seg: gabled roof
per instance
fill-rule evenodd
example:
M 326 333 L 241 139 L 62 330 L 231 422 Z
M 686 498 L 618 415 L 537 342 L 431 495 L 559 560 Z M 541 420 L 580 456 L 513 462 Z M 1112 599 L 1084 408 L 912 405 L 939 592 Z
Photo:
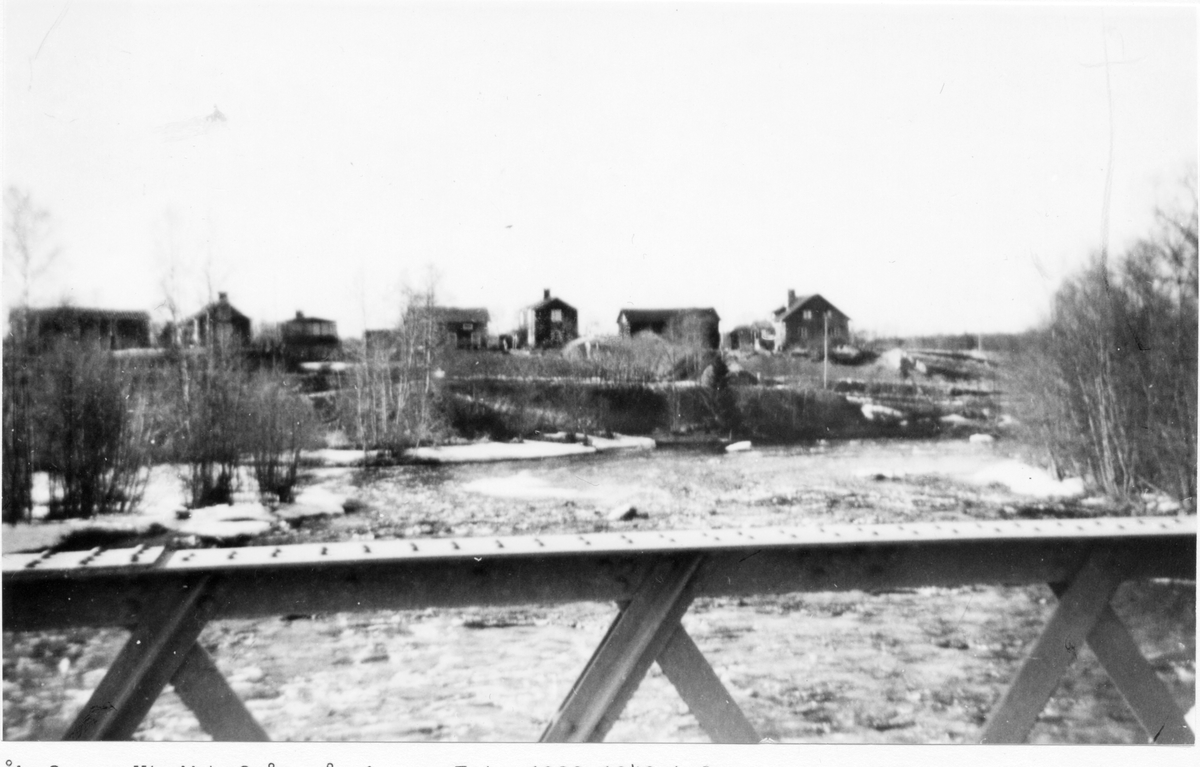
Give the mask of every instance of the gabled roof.
M 221 294 L 221 297 L 216 301 L 210 303 L 197 312 L 190 316 L 188 320 L 204 317 L 215 316 L 218 322 L 230 321 L 235 318 L 242 319 L 249 321 L 249 317 L 235 308 L 229 302 L 225 294 Z
M 793 302 L 788 306 L 777 309 L 773 313 L 776 321 L 782 321 L 796 312 L 804 308 L 808 304 L 816 299 L 822 300 L 832 309 L 848 319 L 848 315 L 846 315 L 830 302 L 819 294 L 811 294 L 804 296 L 797 296 Z
M 488 310 L 484 308 L 433 307 L 433 313 L 438 321 L 450 323 L 487 323 L 491 319 Z
M 526 307 L 527 309 L 538 310 L 552 306 L 560 308 L 576 309 L 572 305 L 557 297 L 548 297 Z
M 623 309 L 618 316 L 618 323 L 623 315 L 629 323 L 649 323 L 664 322 L 681 316 L 708 316 L 715 320 L 719 321 L 719 317 L 714 308 L 678 308 L 674 309 Z

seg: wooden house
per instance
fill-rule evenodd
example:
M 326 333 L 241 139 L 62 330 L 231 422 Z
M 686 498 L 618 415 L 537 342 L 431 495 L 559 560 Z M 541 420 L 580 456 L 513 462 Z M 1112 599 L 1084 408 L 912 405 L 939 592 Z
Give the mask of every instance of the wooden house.
M 184 321 L 180 330 L 180 342 L 186 346 L 215 347 L 225 349 L 248 346 L 251 339 L 251 320 L 231 305 L 226 292 L 219 292 L 217 301 L 211 303 Z
M 775 349 L 779 351 L 802 348 L 821 348 L 827 338 L 830 346 L 850 342 L 849 318 L 819 294 L 796 296 L 794 290 L 788 290 L 788 304 L 774 311 Z
M 335 321 L 313 317 L 306 317 L 302 312 L 296 311 L 296 317 L 281 324 L 280 337 L 282 352 L 285 360 L 291 365 L 307 362 L 318 362 L 331 360 L 337 357 L 340 347 L 340 342 Z
M 10 328 L 22 330 L 30 352 L 46 352 L 60 341 L 89 344 L 105 350 L 143 349 L 151 346 L 150 318 L 146 312 L 60 306 L 50 308 L 14 310 L 10 315 Z
M 678 308 L 674 309 L 624 309 L 619 314 L 617 320 L 620 336 L 630 338 L 643 333 L 652 333 L 674 343 L 711 349 L 716 349 L 720 346 L 719 317 L 713 308 Z
M 434 324 L 444 335 L 448 344 L 453 348 L 467 350 L 487 349 L 489 313 L 485 308 L 477 308 L 434 307 L 432 311 Z
M 561 299 L 551 296 L 550 289 L 545 289 L 542 300 L 522 310 L 518 335 L 520 345 L 532 348 L 559 348 L 578 337 L 578 314 L 576 309 Z

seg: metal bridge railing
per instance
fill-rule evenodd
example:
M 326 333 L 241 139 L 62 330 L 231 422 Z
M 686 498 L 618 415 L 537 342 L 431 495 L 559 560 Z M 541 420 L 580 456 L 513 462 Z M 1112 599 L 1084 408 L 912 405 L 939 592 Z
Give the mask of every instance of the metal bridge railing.
M 1174 701 L 1108 604 L 1117 587 L 1126 580 L 1154 578 L 1196 579 L 1196 517 L 1144 517 L 1079 520 L 991 521 L 886 525 L 833 525 L 725 530 L 425 539 L 191 550 L 152 547 L 3 556 L 3 618 L 6 631 L 32 631 L 91 626 L 125 626 L 133 633 L 65 736 L 69 739 L 129 739 L 168 682 L 214 739 L 263 740 L 267 737 L 196 640 L 208 621 L 296 614 L 614 600 L 621 610 L 544 733 L 545 741 L 602 741 L 652 664 L 657 663 L 714 742 L 754 742 L 757 733 L 679 621 L 694 598 L 817 591 L 873 590 L 935 586 L 1050 584 L 1059 604 L 982 731 L 983 743 L 1023 742 L 1080 646 L 1088 643 L 1154 743 L 1193 743 L 1195 738 Z

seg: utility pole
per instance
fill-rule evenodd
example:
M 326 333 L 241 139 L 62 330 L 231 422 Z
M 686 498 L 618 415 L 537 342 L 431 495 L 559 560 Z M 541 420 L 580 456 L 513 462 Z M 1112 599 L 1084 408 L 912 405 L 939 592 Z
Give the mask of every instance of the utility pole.
M 824 368 L 823 373 L 823 388 L 828 389 L 828 364 L 829 358 L 828 335 L 828 323 L 829 313 L 827 309 L 823 314 L 824 324 L 824 347 L 823 364 Z

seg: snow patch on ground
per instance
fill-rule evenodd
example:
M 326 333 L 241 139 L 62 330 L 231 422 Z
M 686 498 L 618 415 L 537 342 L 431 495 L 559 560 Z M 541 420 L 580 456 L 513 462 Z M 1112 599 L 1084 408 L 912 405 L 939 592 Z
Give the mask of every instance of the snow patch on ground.
M 331 491 L 321 486 L 310 486 L 304 488 L 297 494 L 293 503 L 278 508 L 275 513 L 278 518 L 292 520 L 312 517 L 333 516 L 339 516 L 344 514 L 345 496 Z
M 597 453 L 596 448 L 577 444 L 527 440 L 519 443 L 485 442 L 449 446 L 416 448 L 405 451 L 405 457 L 416 460 L 438 463 L 461 463 L 540 459 Z
M 542 435 L 542 441 L 560 444 L 579 444 L 593 447 L 599 452 L 614 450 L 639 449 L 653 449 L 657 446 L 655 440 L 649 437 L 630 436 L 618 434 L 608 437 L 579 433 L 555 432 Z
M 133 513 L 82 520 L 45 521 L 49 496 L 49 481 L 45 472 L 34 475 L 34 524 L 4 525 L 0 535 L 0 548 L 4 553 L 42 549 L 54 546 L 70 534 L 83 531 L 121 532 L 133 535 L 151 533 L 156 525 L 179 534 L 219 540 L 228 540 L 263 534 L 280 521 L 310 517 L 342 515 L 346 497 L 317 485 L 301 488 L 294 504 L 281 506 L 275 514 L 257 501 L 252 470 L 242 467 L 239 479 L 242 490 L 234 494 L 234 504 L 186 510 L 187 502 L 182 479 L 185 469 L 182 465 L 160 465 L 150 469 L 142 499 Z M 331 451 L 353 453 L 361 459 L 362 451 Z
M 189 518 L 173 525 L 181 533 L 206 538 L 224 539 L 257 535 L 267 532 L 274 522 L 274 518 L 268 510 L 259 503 L 240 503 L 200 508 L 191 510 Z
M 896 409 L 881 405 L 868 403 L 861 406 L 861 411 L 863 415 L 867 420 L 872 421 L 889 422 L 898 421 L 904 418 L 905 414 Z
M 972 484 L 983 485 L 1000 484 L 1017 494 L 1042 498 L 1070 498 L 1083 496 L 1086 490 L 1081 478 L 1054 479 L 1047 472 L 1016 460 L 1008 460 L 985 468 L 971 475 L 968 479 Z

